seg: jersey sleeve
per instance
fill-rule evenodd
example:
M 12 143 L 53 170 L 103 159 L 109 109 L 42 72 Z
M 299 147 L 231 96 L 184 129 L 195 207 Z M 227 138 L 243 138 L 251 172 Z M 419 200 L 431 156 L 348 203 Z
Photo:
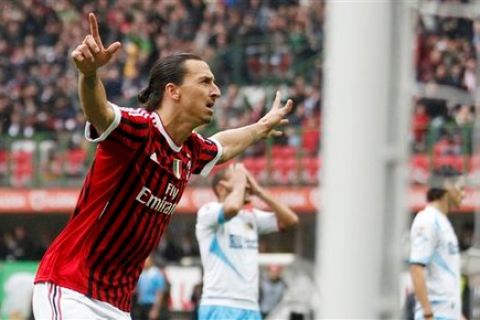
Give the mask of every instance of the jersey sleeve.
M 222 147 L 220 143 L 216 140 L 212 138 L 205 139 L 197 133 L 193 132 L 192 134 L 193 144 L 192 148 L 194 153 L 194 160 L 192 164 L 192 174 L 200 174 L 206 177 L 215 165 L 220 159 L 222 155 Z
M 122 108 L 112 103 L 108 102 L 113 109 L 114 113 L 114 119 L 108 128 L 100 134 L 90 122 L 87 122 L 85 129 L 85 135 L 87 140 L 91 142 L 116 142 L 118 146 L 133 149 L 139 148 L 149 137 L 149 132 L 151 129 L 151 118 L 149 113 L 143 109 Z
M 431 260 L 435 248 L 436 242 L 435 225 L 432 217 L 427 215 L 417 215 L 412 224 L 410 236 L 411 249 L 409 262 L 412 264 L 420 264 L 427 265 Z
M 213 228 L 224 223 L 225 223 L 225 218 L 223 208 L 223 204 L 217 203 L 212 202 L 204 205 L 199 210 L 197 216 L 197 228 Z
M 256 222 L 258 234 L 265 234 L 279 231 L 278 222 L 275 214 L 272 212 L 263 211 L 258 209 L 254 209 L 253 212 Z

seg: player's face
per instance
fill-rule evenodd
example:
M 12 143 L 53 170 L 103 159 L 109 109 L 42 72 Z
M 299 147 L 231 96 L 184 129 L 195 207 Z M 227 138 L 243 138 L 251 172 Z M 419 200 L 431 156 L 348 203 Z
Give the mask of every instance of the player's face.
M 198 126 L 210 122 L 213 116 L 213 107 L 216 100 L 220 95 L 220 90 L 214 81 L 214 76 L 206 62 L 199 60 L 187 60 L 184 65 L 186 72 L 183 82 L 179 87 L 180 89 L 180 100 L 182 105 L 191 117 L 193 122 Z
M 465 193 L 464 186 L 465 188 L 465 183 L 463 179 L 458 179 L 454 185 L 450 188 L 448 189 L 449 201 L 449 206 L 452 208 L 459 208 L 462 202 L 465 197 Z

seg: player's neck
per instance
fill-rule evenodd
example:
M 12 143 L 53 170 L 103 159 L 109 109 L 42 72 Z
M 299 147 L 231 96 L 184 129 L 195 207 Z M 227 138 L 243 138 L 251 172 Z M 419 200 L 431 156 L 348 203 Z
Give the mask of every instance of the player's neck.
M 191 134 L 194 129 L 189 121 L 186 121 L 180 112 L 170 111 L 175 109 L 169 108 L 163 108 L 163 107 L 156 111 L 160 118 L 163 126 L 170 137 L 176 145 L 181 146 L 188 138 Z
M 439 199 L 441 200 L 434 201 L 429 204 L 439 210 L 442 214 L 447 215 L 448 215 L 449 207 L 447 202 L 446 199 Z

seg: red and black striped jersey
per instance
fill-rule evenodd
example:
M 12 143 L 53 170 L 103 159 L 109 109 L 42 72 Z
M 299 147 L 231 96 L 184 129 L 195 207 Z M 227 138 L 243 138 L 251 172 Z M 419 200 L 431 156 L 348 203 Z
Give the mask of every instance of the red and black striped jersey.
M 99 136 L 91 125 L 87 123 L 86 132 L 87 139 L 98 143 L 94 160 L 82 188 L 73 214 L 67 225 L 47 250 L 41 262 L 36 276 L 35 283 L 48 281 L 79 292 L 95 299 L 107 302 L 124 311 L 130 311 L 131 297 L 142 269 L 144 260 L 157 245 L 171 218 L 192 173 L 206 175 L 221 156 L 221 146 L 216 141 L 203 138 L 194 131 L 182 146 L 177 146 L 165 130 L 157 113 L 151 113 L 143 109 L 127 109 L 111 104 L 115 111 L 115 119 L 108 129 Z

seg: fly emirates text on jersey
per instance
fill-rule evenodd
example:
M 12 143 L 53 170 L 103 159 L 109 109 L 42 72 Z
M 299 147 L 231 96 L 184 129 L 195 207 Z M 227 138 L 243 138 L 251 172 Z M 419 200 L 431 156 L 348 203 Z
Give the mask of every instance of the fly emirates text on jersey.
M 167 200 L 168 198 L 172 200 L 176 198 L 180 190 L 172 184 L 168 183 L 164 196 L 160 198 L 154 195 L 151 190 L 144 186 L 142 188 L 136 197 L 136 200 L 148 207 L 160 213 L 170 215 L 175 211 L 176 204 Z

